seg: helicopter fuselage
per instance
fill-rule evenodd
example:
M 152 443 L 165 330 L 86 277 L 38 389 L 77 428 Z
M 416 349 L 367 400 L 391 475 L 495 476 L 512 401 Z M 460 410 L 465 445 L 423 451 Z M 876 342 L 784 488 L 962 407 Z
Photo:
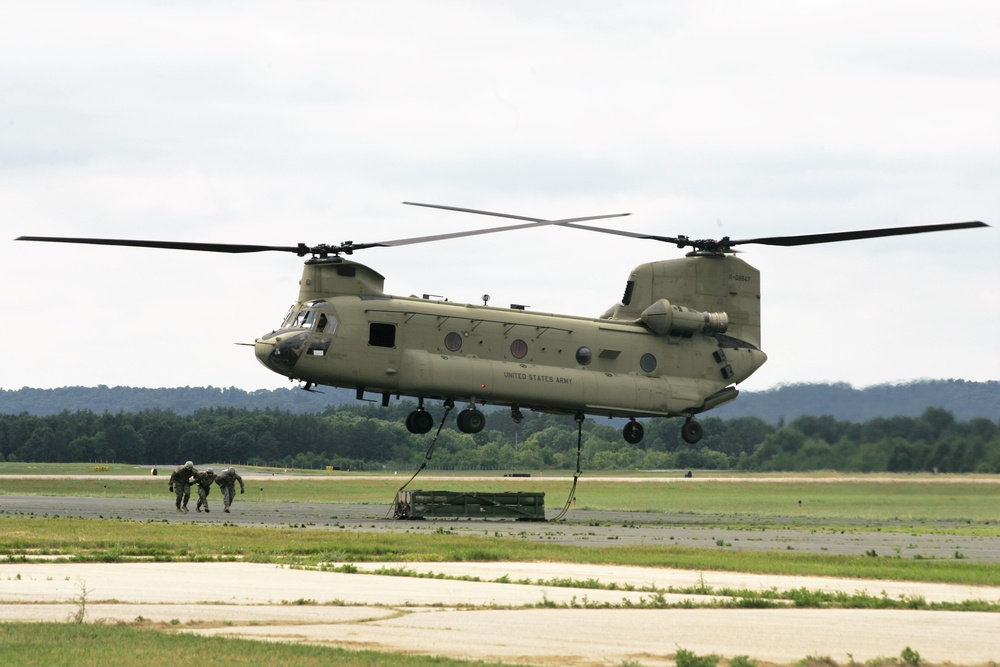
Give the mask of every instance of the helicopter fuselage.
M 661 297 L 632 314 L 622 302 L 597 319 L 466 304 L 427 298 L 390 296 L 382 293 L 382 276 L 364 265 L 339 259 L 308 261 L 300 285 L 300 297 L 280 327 L 255 341 L 256 356 L 269 369 L 305 384 L 356 388 L 360 395 L 365 392 L 425 398 L 577 414 L 584 413 L 614 417 L 691 416 L 736 398 L 735 385 L 748 378 L 767 358 L 753 343 L 725 335 L 729 317 L 723 312 L 699 312 Z M 641 267 L 633 273 L 630 290 L 656 289 L 643 283 Z

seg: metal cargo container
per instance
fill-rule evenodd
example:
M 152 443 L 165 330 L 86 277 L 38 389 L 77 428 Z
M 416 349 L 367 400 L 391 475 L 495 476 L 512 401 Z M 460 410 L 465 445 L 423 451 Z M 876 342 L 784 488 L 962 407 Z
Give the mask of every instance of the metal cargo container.
M 545 521 L 543 492 L 499 492 L 489 493 L 415 490 L 397 492 L 394 505 L 394 518 L 399 519 L 455 518 L 510 518 L 526 521 Z

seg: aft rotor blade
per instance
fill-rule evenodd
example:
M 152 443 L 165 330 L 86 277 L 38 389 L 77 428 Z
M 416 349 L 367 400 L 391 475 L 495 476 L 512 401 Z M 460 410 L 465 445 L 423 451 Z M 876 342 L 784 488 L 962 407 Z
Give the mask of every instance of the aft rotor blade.
M 978 221 L 964 222 L 839 232 L 802 235 L 781 236 L 734 240 L 728 238 L 716 239 L 692 239 L 688 237 L 671 237 L 648 234 L 577 224 L 570 222 L 558 223 L 562 226 L 640 239 L 661 241 L 675 244 L 679 247 L 691 246 L 697 249 L 721 252 L 737 252 L 730 247 L 742 244 L 760 244 L 780 246 L 794 246 L 893 236 L 981 227 L 990 227 L 985 223 Z
M 471 230 L 459 232 L 399 239 L 372 243 L 346 244 L 341 248 L 345 251 L 350 251 L 375 247 L 391 247 L 487 234 L 552 225 L 559 225 L 574 222 L 628 216 L 629 213 L 612 214 L 580 217 L 552 220 L 472 209 L 430 204 L 425 204 L 410 202 L 403 202 L 404 204 L 494 216 L 529 221 L 529 223 Z
M 118 246 L 187 250 L 208 252 L 231 253 L 248 253 L 272 251 L 292 252 L 298 254 L 302 253 L 303 247 L 204 243 L 161 241 L 125 239 L 86 238 L 66 237 L 25 236 L 20 236 L 14 240 L 23 241 L 50 242 L 63 243 Z
M 733 240 L 729 241 L 729 245 L 745 244 L 759 244 L 779 246 L 794 246 L 826 243 L 884 237 L 982 227 L 990 227 L 986 223 L 979 221 L 963 222 L 863 230 L 844 232 L 824 233 L 786 236 L 766 237 L 751 239 Z
M 570 220 L 556 222 L 561 226 L 584 230 L 616 235 L 645 240 L 653 240 L 681 245 L 682 247 L 687 240 L 676 237 L 671 237 L 627 231 L 587 225 L 576 224 L 576 221 Z
M 631 213 L 625 213 L 569 218 L 557 220 L 552 220 L 483 210 L 450 206 L 424 203 L 410 202 L 403 202 L 404 204 L 424 207 L 500 217 L 529 221 L 538 223 L 553 224 L 563 224 L 573 222 L 628 216 Z M 513 227 L 514 230 L 521 227 Z M 502 230 L 508 228 L 496 228 Z

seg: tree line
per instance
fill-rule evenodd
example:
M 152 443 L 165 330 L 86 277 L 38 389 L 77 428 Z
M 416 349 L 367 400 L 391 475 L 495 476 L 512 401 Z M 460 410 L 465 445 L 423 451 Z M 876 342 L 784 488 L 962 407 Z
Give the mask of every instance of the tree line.
M 354 470 L 413 469 L 426 459 L 435 431 L 418 437 L 405 430 L 404 418 L 415 405 L 403 401 L 387 408 L 369 406 L 331 407 L 322 413 L 304 414 L 268 409 L 207 408 L 185 416 L 159 409 L 115 413 L 81 410 L 46 416 L 0 414 L 0 462 L 112 462 L 151 465 L 172 465 L 185 461 L 305 468 L 335 467 Z M 802 416 L 786 423 L 770 424 L 756 417 L 703 419 L 705 436 L 697 446 L 688 445 L 679 437 L 681 419 L 653 419 L 645 422 L 646 437 L 636 446 L 623 441 L 619 422 L 586 419 L 582 426 L 581 466 L 585 470 L 708 469 L 758 471 L 835 470 L 849 472 L 897 472 L 1000 473 L 1000 424 L 981 417 L 959 422 L 947 409 L 929 408 L 917 417 L 874 418 L 860 423 L 838 420 L 830 416 Z M 427 465 L 431 469 L 516 470 L 575 469 L 577 460 L 577 423 L 569 416 L 528 413 L 519 425 L 501 411 L 490 413 L 486 430 L 474 435 L 457 432 L 452 414 L 436 442 Z
M 953 380 L 930 380 L 856 388 L 847 384 L 792 384 L 759 391 L 741 390 L 739 400 L 712 410 L 712 416 L 727 419 L 738 417 L 757 417 L 772 424 L 808 415 L 831 415 L 839 420 L 862 421 L 882 416 L 918 417 L 929 406 L 945 408 L 961 420 L 983 417 L 995 420 L 1000 417 L 1000 381 L 974 382 Z M 323 387 L 321 392 L 307 392 L 294 388 L 245 390 L 237 388 L 198 387 L 150 388 L 137 387 L 77 387 L 0 389 L 0 413 L 13 414 L 56 415 L 64 411 L 90 410 L 94 412 L 133 412 L 161 409 L 188 416 L 202 408 L 223 407 L 251 410 L 277 409 L 295 413 L 318 413 L 333 407 L 358 404 L 355 390 Z

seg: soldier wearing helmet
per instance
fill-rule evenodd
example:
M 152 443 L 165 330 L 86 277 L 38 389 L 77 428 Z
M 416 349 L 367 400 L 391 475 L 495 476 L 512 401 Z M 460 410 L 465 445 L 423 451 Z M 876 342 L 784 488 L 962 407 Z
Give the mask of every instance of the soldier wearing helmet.
M 213 483 L 216 477 L 213 468 L 206 468 L 205 471 L 195 474 L 195 483 L 197 484 L 198 496 L 198 501 L 195 509 L 201 513 L 203 507 L 206 513 L 210 511 L 207 499 Z
M 244 493 L 244 483 L 241 477 L 237 472 L 235 468 L 226 468 L 216 478 L 216 482 L 222 491 L 224 506 L 224 512 L 229 513 L 235 494 L 235 485 L 237 481 L 240 486 L 240 494 Z
M 171 475 L 169 481 L 169 490 L 176 493 L 176 512 L 185 512 L 189 511 L 187 505 L 190 498 L 191 485 L 198 473 L 192 461 L 188 461 L 183 465 L 178 467 Z

